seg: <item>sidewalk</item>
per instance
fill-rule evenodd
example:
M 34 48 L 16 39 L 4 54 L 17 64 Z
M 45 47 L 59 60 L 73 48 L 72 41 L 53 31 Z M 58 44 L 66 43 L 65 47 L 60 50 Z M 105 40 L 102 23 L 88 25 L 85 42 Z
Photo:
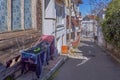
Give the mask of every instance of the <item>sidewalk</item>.
M 67 60 L 67 56 L 58 56 L 60 57 L 55 57 L 54 60 L 51 60 L 49 65 L 44 67 L 43 68 L 42 75 L 41 73 L 41 78 L 37 79 L 37 78 L 34 72 L 31 71 L 26 73 L 27 74 L 24 74 L 15 80 L 46 80 L 58 69 L 61 65 L 62 64 Z

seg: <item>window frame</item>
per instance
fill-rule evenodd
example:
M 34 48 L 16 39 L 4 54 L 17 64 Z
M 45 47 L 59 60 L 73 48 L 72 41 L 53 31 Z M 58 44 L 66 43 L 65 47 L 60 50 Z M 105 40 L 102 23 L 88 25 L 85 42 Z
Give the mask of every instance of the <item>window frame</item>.
M 19 31 L 20 32 L 21 31 L 22 32 L 22 31 L 27 31 L 28 30 L 29 31 L 29 30 L 33 30 L 34 31 L 34 30 L 37 30 L 37 26 L 36 26 L 36 16 L 33 16 L 33 15 L 37 14 L 35 13 L 36 7 L 35 5 L 37 4 L 35 2 L 36 2 L 36 0 L 33 1 L 33 0 L 31 0 L 31 28 L 28 29 L 25 29 L 24 22 L 26 21 L 24 20 L 24 15 L 25 13 L 24 13 L 24 0 L 20 0 L 21 1 L 21 6 L 20 7 L 21 7 L 21 30 L 12 30 L 12 15 L 11 14 L 12 14 L 12 0 L 7 0 L 7 13 L 8 15 L 7 15 L 7 30 L 3 32 L 1 31 L 0 34 L 4 34 L 5 33 L 5 34 L 8 33 L 8 34 L 13 32 L 13 33 Z M 8 13 L 9 13 L 9 14 Z

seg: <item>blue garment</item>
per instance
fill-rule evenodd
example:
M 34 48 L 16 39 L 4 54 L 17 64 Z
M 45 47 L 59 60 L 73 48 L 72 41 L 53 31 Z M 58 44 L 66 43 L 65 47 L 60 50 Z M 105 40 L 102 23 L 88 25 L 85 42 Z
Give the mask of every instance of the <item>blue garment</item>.
M 39 77 L 41 74 L 42 70 L 42 66 L 41 55 L 38 55 L 37 58 L 37 63 L 38 61 L 36 68 L 36 74 L 38 78 L 39 78 Z
M 21 60 L 22 64 L 22 71 L 21 69 L 22 73 L 27 69 L 31 71 L 34 71 L 35 72 L 37 77 L 39 78 L 39 76 L 40 76 L 42 71 L 42 67 L 46 65 L 47 64 L 48 65 L 49 64 L 50 56 L 50 46 L 48 45 L 46 49 L 41 50 L 39 53 L 35 54 L 34 54 L 32 49 L 35 49 L 33 48 L 29 49 L 25 51 L 23 51 L 21 52 L 22 56 L 22 60 L 21 58 L 22 62 Z M 40 47 L 38 44 L 37 47 Z

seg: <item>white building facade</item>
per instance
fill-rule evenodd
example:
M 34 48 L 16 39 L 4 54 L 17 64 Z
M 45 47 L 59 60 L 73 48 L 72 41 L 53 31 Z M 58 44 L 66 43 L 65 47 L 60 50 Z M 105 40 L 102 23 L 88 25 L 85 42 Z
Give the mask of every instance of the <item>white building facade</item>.
M 66 25 L 65 20 L 66 20 L 65 17 L 66 16 L 65 13 L 65 6 L 63 1 L 59 0 L 43 0 L 43 26 L 42 31 L 43 35 L 51 35 L 55 36 L 55 40 L 56 46 L 58 50 L 58 53 L 61 53 L 61 49 L 62 45 L 66 45 L 66 30 L 65 23 Z
M 83 18 L 82 21 L 81 25 L 82 29 L 82 36 L 87 37 L 93 37 L 97 35 L 97 24 L 96 20 L 90 18 L 90 17 L 87 16 Z

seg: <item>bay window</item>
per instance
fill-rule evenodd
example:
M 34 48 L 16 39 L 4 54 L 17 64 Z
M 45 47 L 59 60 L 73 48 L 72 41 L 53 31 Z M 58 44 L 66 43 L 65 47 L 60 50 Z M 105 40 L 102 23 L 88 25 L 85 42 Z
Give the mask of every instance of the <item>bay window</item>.
M 7 31 L 7 0 L 0 0 L 0 32 L 4 32 Z
M 31 15 L 36 15 L 36 12 L 35 14 L 33 13 L 35 8 L 34 5 L 35 4 L 31 2 L 35 2 L 31 0 L 0 0 L 0 33 L 7 32 L 20 31 L 22 30 L 33 29 L 32 20 L 32 19 L 36 19 L 31 17 L 35 17 Z M 35 24 L 35 20 L 33 20 L 34 22 Z

